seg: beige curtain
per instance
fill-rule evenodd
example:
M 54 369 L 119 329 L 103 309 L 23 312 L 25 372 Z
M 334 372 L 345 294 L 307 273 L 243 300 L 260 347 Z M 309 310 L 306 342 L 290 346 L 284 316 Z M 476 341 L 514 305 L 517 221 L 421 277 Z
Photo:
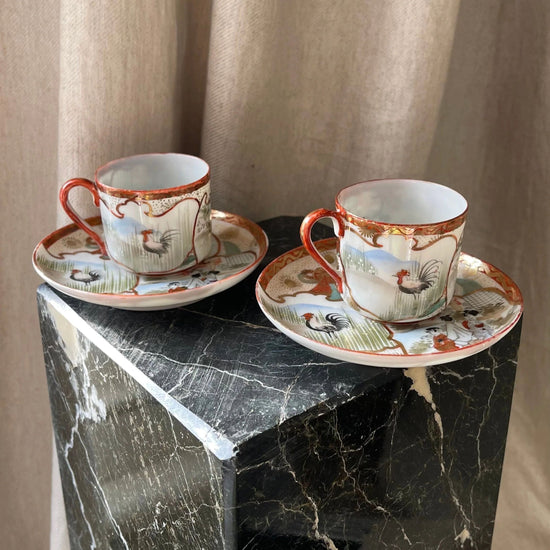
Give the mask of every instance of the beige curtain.
M 502 268 L 520 284 L 526 303 L 521 351 L 493 545 L 500 550 L 546 550 L 550 536 L 550 355 L 547 277 L 550 272 L 549 230 L 546 224 L 550 201 L 550 4 L 545 0 L 363 0 L 213 0 L 19 1 L 0 0 L 0 60 L 1 204 L 0 343 L 0 529 L 3 549 L 33 550 L 49 547 L 51 513 L 51 549 L 67 548 L 58 478 L 51 487 L 51 426 L 34 294 L 38 281 L 29 264 L 33 247 L 44 235 L 67 221 L 56 205 L 57 188 L 67 177 L 93 175 L 94 168 L 108 160 L 133 153 L 170 150 L 200 154 L 212 165 L 214 206 L 258 220 L 282 214 L 301 214 L 320 206 L 331 207 L 336 189 L 359 180 L 395 176 L 423 178 L 443 183 L 465 193 L 471 204 L 464 249 Z M 85 193 L 76 201 L 81 211 L 94 212 Z

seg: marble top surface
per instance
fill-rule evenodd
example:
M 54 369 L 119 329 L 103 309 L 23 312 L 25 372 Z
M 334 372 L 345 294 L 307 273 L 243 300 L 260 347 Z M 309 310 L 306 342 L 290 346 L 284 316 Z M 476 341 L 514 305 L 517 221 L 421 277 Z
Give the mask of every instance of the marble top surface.
M 382 369 L 346 363 L 328 358 L 300 346 L 275 329 L 265 317 L 257 304 L 254 291 L 256 279 L 265 265 L 284 252 L 299 245 L 299 228 L 301 217 L 280 217 L 261 223 L 270 240 L 270 247 L 266 257 L 255 273 L 231 289 L 198 303 L 177 309 L 154 312 L 133 312 L 85 303 L 58 293 L 44 284 L 38 291 L 47 302 L 55 301 L 78 320 L 79 329 L 88 337 L 99 336 L 105 352 L 122 356 L 139 376 L 138 382 L 155 395 L 169 399 L 173 407 L 179 408 L 225 441 L 225 448 L 235 448 L 255 435 L 266 431 L 286 420 L 318 406 L 321 413 L 351 399 L 355 396 L 402 376 L 401 369 Z M 323 238 L 331 235 L 331 230 L 318 224 L 313 238 Z

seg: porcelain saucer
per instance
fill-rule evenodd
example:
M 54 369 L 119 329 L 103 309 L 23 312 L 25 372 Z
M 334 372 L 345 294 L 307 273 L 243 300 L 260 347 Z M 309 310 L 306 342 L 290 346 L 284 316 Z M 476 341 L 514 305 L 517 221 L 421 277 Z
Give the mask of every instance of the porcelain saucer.
M 332 279 L 309 255 L 303 246 L 284 254 L 267 266 L 260 275 L 256 285 L 256 297 L 261 308 L 270 321 L 287 336 L 304 346 L 332 358 L 372 366 L 402 368 L 425 366 L 450 362 L 467 357 L 491 346 L 509 332 L 520 319 L 523 308 L 522 296 L 516 284 L 501 271 L 487 263 L 466 254 L 461 254 L 455 294 L 448 308 L 434 318 L 416 323 L 400 324 L 372 321 L 362 316 L 343 301 Z M 330 263 L 336 265 L 336 239 L 331 238 L 316 242 L 317 248 Z M 330 331 L 322 330 L 328 326 Z
M 268 244 L 267 236 L 258 225 L 238 215 L 212 210 L 213 249 L 208 259 L 200 264 L 179 273 L 156 277 L 137 275 L 125 270 L 109 259 L 102 256 L 97 244 L 73 223 L 55 231 L 40 242 L 33 252 L 33 265 L 38 274 L 49 284 L 65 294 L 91 303 L 131 310 L 154 310 L 169 309 L 196 302 L 230 288 L 248 276 L 257 266 L 267 252 Z M 101 217 L 86 220 L 102 236 Z

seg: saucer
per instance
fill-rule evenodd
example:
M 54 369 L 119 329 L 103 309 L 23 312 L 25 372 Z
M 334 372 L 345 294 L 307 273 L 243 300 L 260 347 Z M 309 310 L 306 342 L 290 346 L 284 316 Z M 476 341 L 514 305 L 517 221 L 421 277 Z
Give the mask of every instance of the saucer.
M 397 324 L 369 320 L 358 313 L 343 301 L 332 278 L 313 260 L 304 247 L 299 247 L 284 254 L 268 265 L 261 273 L 256 285 L 256 297 L 263 312 L 278 329 L 301 345 L 332 358 L 371 366 L 405 368 L 445 363 L 465 358 L 489 347 L 506 335 L 520 319 L 523 308 L 522 296 L 516 284 L 504 273 L 491 265 L 464 253 L 460 256 L 455 294 L 448 308 L 432 319 L 415 323 Z M 336 265 L 336 238 L 318 241 L 315 245 L 329 263 Z M 324 331 L 323 326 L 329 326 L 331 331 Z
M 129 310 L 159 310 L 173 308 L 193 303 L 228 289 L 247 277 L 257 266 L 267 252 L 268 244 L 267 236 L 258 225 L 240 216 L 213 210 L 212 217 L 213 247 L 209 258 L 197 265 L 179 273 L 161 276 L 149 276 L 137 275 L 118 266 L 115 262 L 102 256 L 98 246 L 86 233 L 73 224 L 58 229 L 42 240 L 35 249 L 33 255 L 33 264 L 36 271 L 45 281 L 58 290 L 68 295 L 91 303 Z M 94 217 L 86 221 L 102 236 L 103 232 L 101 217 Z

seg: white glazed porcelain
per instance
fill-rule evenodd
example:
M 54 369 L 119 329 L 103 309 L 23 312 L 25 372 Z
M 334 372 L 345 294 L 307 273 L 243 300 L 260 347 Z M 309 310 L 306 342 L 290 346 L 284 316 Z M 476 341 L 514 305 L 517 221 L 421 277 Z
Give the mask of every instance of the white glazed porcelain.
M 409 322 L 432 317 L 447 306 L 453 295 L 458 260 L 460 253 L 467 208 L 466 200 L 456 191 L 435 183 L 413 180 L 376 180 L 353 185 L 342 190 L 336 197 L 336 211 L 319 209 L 305 217 L 301 230 L 302 241 L 313 258 L 330 274 L 348 305 L 369 318 L 380 321 Z M 314 223 L 325 216 L 333 219 L 335 232 L 339 239 L 339 267 L 328 266 L 311 241 L 310 232 Z
M 403 324 L 374 321 L 362 315 L 343 301 L 336 284 L 326 271 L 317 264 L 303 246 L 282 255 L 263 270 L 256 284 L 256 294 L 259 305 L 270 321 L 287 336 L 305 347 L 332 358 L 372 366 L 400 368 L 418 367 L 445 363 L 467 357 L 491 346 L 511 330 L 521 317 L 523 306 L 521 294 L 514 282 L 500 270 L 471 256 L 460 254 L 455 292 L 447 307 L 434 318 L 414 323 Z M 337 239 L 331 238 L 314 244 L 330 266 L 337 267 Z
M 71 219 L 97 243 L 102 253 L 123 267 L 138 274 L 158 275 L 179 271 L 203 261 L 211 249 L 210 190 L 210 176 L 208 164 L 202 159 L 189 155 L 168 153 L 139 155 L 115 160 L 96 170 L 95 182 L 81 178 L 70 179 L 60 190 L 61 204 Z M 100 210 L 103 232 L 101 237 L 74 211 L 69 200 L 70 189 L 81 185 L 91 192 Z
M 33 254 L 33 265 L 38 274 L 48 283 L 65 294 L 91 303 L 132 310 L 154 310 L 169 309 L 196 302 L 230 288 L 248 276 L 257 266 L 266 253 L 268 245 L 267 237 L 260 227 L 243 217 L 213 210 L 212 215 L 212 244 L 209 257 L 199 264 L 181 272 L 163 276 L 145 276 L 136 274 L 122 268 L 102 253 L 96 242 L 74 224 L 59 229 L 43 239 L 37 246 Z M 102 237 L 103 227 L 100 216 L 86 221 Z

